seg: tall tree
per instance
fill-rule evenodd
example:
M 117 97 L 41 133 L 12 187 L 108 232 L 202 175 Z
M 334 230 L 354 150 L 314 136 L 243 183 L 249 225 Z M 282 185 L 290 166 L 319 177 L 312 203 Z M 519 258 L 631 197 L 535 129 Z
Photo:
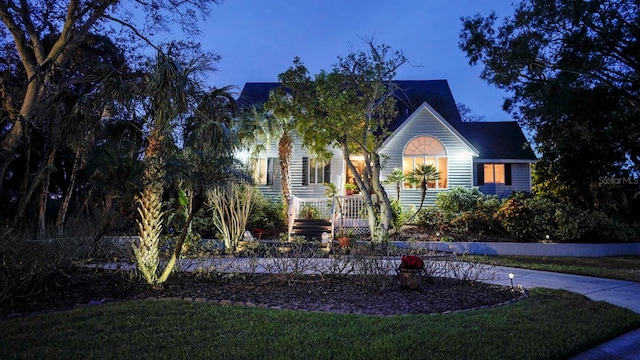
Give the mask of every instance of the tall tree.
M 178 241 L 175 248 L 174 253 L 182 248 L 183 243 L 187 238 L 191 239 L 197 237 L 197 231 L 192 230 L 192 221 L 199 213 L 210 189 L 240 179 L 246 178 L 244 172 L 235 170 L 241 168 L 234 156 L 238 144 L 236 134 L 233 130 L 233 118 L 238 110 L 233 94 L 234 86 L 225 86 L 221 88 L 215 88 L 200 99 L 200 103 L 190 116 L 184 119 L 184 123 L 180 125 L 182 136 L 182 146 L 178 146 L 168 160 L 168 179 L 171 193 L 178 193 L 179 207 L 172 215 L 179 214 L 180 216 L 169 216 L 178 222 L 177 229 Z
M 542 176 L 543 188 L 547 191 L 590 208 L 598 208 L 610 198 L 610 191 L 598 185 L 603 177 L 612 176 L 622 177 L 640 174 L 640 80 L 637 75 L 640 68 L 640 4 L 636 1 L 604 0 L 582 1 L 553 0 L 524 0 L 517 5 L 513 16 L 504 18 L 501 25 L 495 13 L 485 16 L 477 15 L 462 19 L 463 28 L 459 45 L 466 53 L 472 66 L 481 62 L 484 66 L 481 76 L 484 80 L 511 93 L 504 106 L 521 124 L 533 130 L 542 158 L 536 169 Z
M 176 246 L 166 267 L 158 274 L 159 258 L 159 247 L 165 212 L 162 199 L 165 190 L 166 162 L 169 150 L 176 147 L 175 130 L 178 124 L 195 112 L 199 114 L 194 107 L 201 103 L 207 94 L 201 81 L 202 74 L 213 70 L 212 62 L 218 58 L 205 53 L 201 53 L 197 44 L 175 42 L 166 45 L 165 51 L 158 51 L 155 59 L 150 64 L 150 70 L 141 86 L 144 96 L 142 104 L 146 121 L 147 143 L 143 159 L 145 167 L 143 178 L 143 189 L 139 201 L 139 229 L 140 239 L 139 244 L 134 245 L 134 251 L 139 269 L 147 282 L 154 285 L 164 282 L 172 272 L 182 247 Z M 190 222 L 193 216 L 188 216 L 186 222 Z
M 401 51 L 394 51 L 387 45 L 377 44 L 372 40 L 366 40 L 368 51 L 355 51 L 344 57 L 340 57 L 330 73 L 322 72 L 311 79 L 306 68 L 299 59 L 294 60 L 294 66 L 284 73 L 279 75 L 280 82 L 291 91 L 292 97 L 291 109 L 295 115 L 297 132 L 301 135 L 304 145 L 318 154 L 326 153 L 328 146 L 341 148 L 346 165 L 355 178 L 365 200 L 371 235 L 374 242 L 387 240 L 392 216 L 390 201 L 382 183 L 380 176 L 382 161 L 378 150 L 387 133 L 386 127 L 396 115 L 396 100 L 393 95 L 396 89 L 392 81 L 398 68 L 407 61 Z M 364 156 L 364 170 L 359 172 L 351 155 Z
M 17 73 L 24 73 L 26 81 L 3 83 L 3 94 L 11 96 L 3 99 L 2 104 L 9 119 L 2 123 L 3 127 L 0 139 L 0 192 L 5 181 L 7 168 L 14 159 L 19 148 L 29 136 L 28 128 L 50 128 L 49 118 L 38 116 L 38 111 L 44 104 L 45 99 L 66 85 L 59 82 L 83 76 L 81 72 L 74 72 L 69 66 L 69 60 L 90 33 L 111 33 L 116 26 L 124 30 L 123 36 L 140 39 L 150 42 L 148 36 L 159 30 L 167 30 L 170 24 L 178 22 L 183 29 L 192 33 L 197 32 L 196 24 L 200 14 L 208 14 L 210 7 L 219 0 L 177 1 L 179 0 L 155 1 L 152 6 L 135 0 L 126 1 L 114 0 L 99 1 L 87 0 L 58 0 L 28 1 L 0 0 L 0 19 L 3 25 L 0 29 L 0 40 L 2 48 L 6 48 L 7 42 L 11 42 L 17 54 L 16 63 L 3 64 L 3 79 L 15 78 Z M 145 19 L 138 19 L 143 26 L 135 24 L 137 14 L 144 14 Z M 45 42 L 45 38 L 51 42 L 49 47 Z M 41 166 L 47 166 L 45 161 Z
M 278 157 L 280 169 L 280 177 L 282 194 L 283 210 L 284 219 L 288 224 L 289 204 L 291 197 L 291 189 L 290 166 L 293 148 L 293 133 L 295 126 L 295 118 L 292 112 L 290 111 L 292 98 L 280 89 L 276 89 L 276 91 L 270 93 L 269 98 L 265 106 L 268 112 L 266 117 L 267 121 L 262 123 L 266 125 L 267 142 L 271 136 L 278 138 Z
M 256 164 L 261 155 L 265 152 L 273 141 L 277 141 L 278 160 L 280 169 L 280 177 L 283 219 L 288 222 L 288 209 L 291 198 L 291 187 L 290 168 L 293 146 L 293 139 L 292 132 L 295 119 L 286 113 L 290 99 L 288 95 L 277 92 L 270 92 L 268 101 L 264 106 L 252 107 L 244 111 L 240 121 L 239 134 L 245 147 L 249 147 L 250 162 Z
M 23 220 L 25 210 L 33 201 L 34 190 L 40 187 L 38 201 L 39 233 L 44 233 L 45 214 L 44 210 L 51 192 L 62 198 L 56 222 L 60 231 L 66 216 L 66 212 L 74 190 L 76 177 L 96 132 L 99 128 L 112 78 L 126 78 L 130 73 L 123 50 L 116 46 L 108 37 L 88 33 L 85 40 L 69 58 L 67 64 L 69 71 L 58 71 L 56 88 L 49 91 L 42 97 L 39 110 L 34 116 L 34 121 L 25 131 L 22 148 L 18 150 L 9 170 L 8 177 L 20 176 L 24 191 L 20 191 L 7 202 L 13 205 L 13 224 Z M 27 77 L 21 77 L 10 85 L 13 92 L 19 92 L 18 88 L 28 82 Z M 51 47 L 55 37 L 48 34 L 43 41 L 46 50 Z M 4 186 L 5 194 L 12 191 L 10 184 L 8 188 Z M 5 130 L 9 130 L 9 120 Z

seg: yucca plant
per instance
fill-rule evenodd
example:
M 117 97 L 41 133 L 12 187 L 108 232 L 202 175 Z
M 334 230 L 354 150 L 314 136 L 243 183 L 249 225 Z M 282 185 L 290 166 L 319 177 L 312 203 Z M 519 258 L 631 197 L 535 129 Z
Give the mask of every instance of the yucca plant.
M 253 206 L 253 196 L 255 189 L 250 185 L 233 183 L 227 186 L 214 189 L 209 192 L 207 196 L 208 204 L 213 211 L 213 222 L 220 234 L 228 251 L 235 251 L 237 243 L 243 236 L 246 229 L 246 224 Z

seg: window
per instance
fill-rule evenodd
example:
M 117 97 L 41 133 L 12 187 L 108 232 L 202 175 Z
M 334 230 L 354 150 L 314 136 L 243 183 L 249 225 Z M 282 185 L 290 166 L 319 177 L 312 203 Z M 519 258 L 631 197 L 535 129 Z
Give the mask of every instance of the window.
M 477 176 L 478 180 L 477 185 L 492 184 L 501 184 L 510 185 L 512 184 L 511 175 L 511 163 L 479 163 L 477 167 Z
M 448 188 L 448 161 L 446 149 L 442 143 L 436 138 L 432 136 L 419 136 L 410 141 L 405 148 L 403 155 L 403 174 L 409 174 L 417 167 L 423 164 L 429 164 L 434 166 L 439 173 L 439 177 L 437 181 L 430 182 L 428 185 L 429 188 Z M 411 188 L 414 186 L 407 182 L 404 185 L 405 188 Z
M 302 185 L 317 184 L 322 184 L 326 182 L 330 182 L 330 162 L 314 158 L 310 158 L 304 157 L 302 161 L 302 166 L 303 170 L 302 177 Z
M 263 185 L 273 185 L 273 181 L 274 165 L 276 158 L 260 158 L 255 160 L 254 167 L 254 179 L 256 184 Z
M 505 183 L 505 179 L 504 164 L 484 164 L 483 168 L 484 172 L 484 183 Z

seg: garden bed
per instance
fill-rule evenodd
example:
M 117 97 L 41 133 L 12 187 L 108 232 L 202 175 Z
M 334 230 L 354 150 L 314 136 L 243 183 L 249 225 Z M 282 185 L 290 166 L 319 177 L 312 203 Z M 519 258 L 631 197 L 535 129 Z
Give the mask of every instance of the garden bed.
M 386 315 L 451 312 L 501 304 L 518 298 L 521 294 L 506 287 L 446 278 L 426 278 L 420 291 L 401 291 L 396 276 L 372 275 L 322 276 L 318 275 L 281 276 L 266 274 L 226 274 L 222 275 L 186 273 L 176 273 L 158 290 L 131 279 L 127 272 L 83 269 L 74 269 L 61 272 L 51 279 L 47 292 L 27 298 L 13 304 L 5 304 L 0 310 L 2 316 L 71 309 L 77 307 L 116 301 L 169 298 L 220 303 L 232 303 L 281 309 L 378 315 Z

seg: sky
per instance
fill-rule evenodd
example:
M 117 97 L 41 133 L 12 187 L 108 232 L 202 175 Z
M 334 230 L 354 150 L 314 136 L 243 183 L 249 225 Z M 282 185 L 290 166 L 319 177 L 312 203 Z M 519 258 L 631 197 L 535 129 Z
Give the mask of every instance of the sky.
M 480 79 L 481 65 L 472 67 L 458 45 L 461 26 L 461 18 L 479 13 L 485 15 L 494 10 L 499 16 L 512 15 L 513 9 L 512 0 L 263 0 L 226 0 L 220 5 L 214 6 L 210 15 L 200 26 L 203 35 L 199 40 L 205 50 L 214 52 L 221 56 L 217 72 L 210 77 L 208 86 L 237 85 L 240 91 L 246 82 L 272 82 L 292 64 L 294 57 L 299 56 L 312 76 L 323 70 L 330 71 L 338 56 L 346 56 L 353 50 L 367 50 L 362 38 L 374 38 L 377 43 L 389 45 L 393 50 L 401 50 L 410 62 L 398 70 L 395 80 L 424 80 L 447 79 L 456 101 L 464 104 L 487 121 L 500 121 L 511 120 L 511 116 L 502 110 L 502 103 L 507 94 Z

